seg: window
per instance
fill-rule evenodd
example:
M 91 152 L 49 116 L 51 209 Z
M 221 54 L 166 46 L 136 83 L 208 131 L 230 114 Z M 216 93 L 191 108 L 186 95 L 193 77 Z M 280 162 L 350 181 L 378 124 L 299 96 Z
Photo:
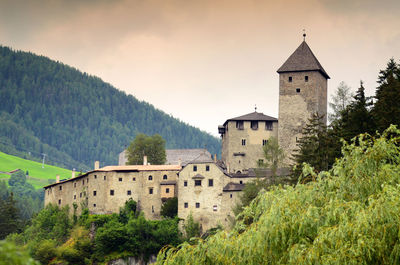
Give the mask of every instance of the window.
M 258 130 L 258 121 L 251 121 L 251 129 L 256 130 Z
M 210 170 L 210 166 L 208 165 L 206 165 L 206 171 L 209 171 Z
M 76 186 L 76 181 L 74 184 L 74 189 Z
M 212 187 L 213 185 L 213 179 L 209 179 L 208 182 L 208 186 Z
M 76 195 L 74 195 L 74 200 L 76 200 Z
M 151 174 L 149 177 L 148 175 L 148 179 L 150 182 L 153 178 Z
M 82 185 L 84 185 L 85 184 L 85 180 L 82 180 Z
M 122 182 L 122 178 L 119 178 L 119 182 Z
M 61 199 L 59 199 L 58 202 L 59 206 L 61 203 Z
M 213 205 L 213 211 L 217 211 L 217 205 Z
M 187 181 L 184 181 L 184 185 L 186 188 L 187 185 Z
M 59 190 L 62 190 L 62 186 L 59 186 Z
M 128 190 L 127 193 L 127 195 L 131 195 L 131 190 Z
M 85 197 L 86 196 L 86 192 L 83 192 L 83 196 Z
M 262 140 L 262 144 L 264 147 L 267 143 L 267 140 L 265 139 Z
M 154 213 L 154 206 L 152 206 L 152 213 Z
M 234 195 L 230 194 L 230 198 L 234 197 L 232 196 Z
M 134 177 L 133 176 L 132 181 L 136 181 L 136 178 Z
M 153 188 L 149 188 L 149 194 L 153 194 Z
M 196 208 L 200 208 L 200 203 L 196 202 Z
M 243 184 L 243 181 L 242 180 L 238 183 Z
M 106 176 L 104 174 L 104 180 L 106 180 Z
M 97 179 L 97 175 L 94 175 L 94 179 Z
M 197 166 L 195 164 L 193 167 L 193 171 L 197 171 Z
M 271 121 L 266 121 L 266 130 L 273 130 L 273 122 Z
M 169 193 L 170 190 L 168 189 L 170 188 L 166 188 L 166 193 Z
M 86 180 L 88 184 L 89 180 L 89 179 L 87 178 Z
M 167 180 L 168 179 L 167 175 L 163 175 L 163 180 Z
M 110 195 L 113 196 L 114 196 L 114 190 L 110 190 Z
M 97 191 L 93 191 L 93 196 L 96 196 L 97 195 Z
M 308 76 L 305 76 L 305 82 L 308 82 L 309 79 Z
M 93 207 L 96 207 L 96 204 L 93 204 Z
M 300 93 L 300 88 L 296 88 L 296 92 L 299 93 Z
M 240 130 L 243 130 L 244 128 L 244 122 L 242 121 L 236 121 L 236 128 Z
M 195 180 L 195 186 L 201 186 L 201 180 Z
M 292 82 L 292 78 L 293 77 L 289 76 L 288 81 L 291 82 Z
M 243 142 L 241 142 L 243 147 L 244 146 L 246 145 L 246 139 L 242 139 L 241 141 Z
M 184 208 L 188 208 L 188 203 L 186 201 L 184 204 Z
M 264 163 L 263 160 L 264 159 L 259 159 L 258 162 L 258 166 L 261 167 L 262 167 Z
M 82 197 L 82 193 L 80 193 L 80 199 Z

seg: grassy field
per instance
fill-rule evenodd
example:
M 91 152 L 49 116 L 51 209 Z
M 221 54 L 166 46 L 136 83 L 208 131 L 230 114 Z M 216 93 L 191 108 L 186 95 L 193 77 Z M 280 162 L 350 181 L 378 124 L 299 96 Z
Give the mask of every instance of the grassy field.
M 9 172 L 16 169 L 20 169 L 24 171 L 24 172 L 28 171 L 29 175 L 28 182 L 32 184 L 36 188 L 40 188 L 56 181 L 56 175 L 60 175 L 60 179 L 65 179 L 71 177 L 71 170 L 69 170 L 50 165 L 44 165 L 44 168 L 42 168 L 42 164 L 37 162 L 24 159 L 14 156 L 10 155 L 0 152 L 0 172 Z M 8 179 L 11 175 L 0 173 L 0 180 L 4 179 Z

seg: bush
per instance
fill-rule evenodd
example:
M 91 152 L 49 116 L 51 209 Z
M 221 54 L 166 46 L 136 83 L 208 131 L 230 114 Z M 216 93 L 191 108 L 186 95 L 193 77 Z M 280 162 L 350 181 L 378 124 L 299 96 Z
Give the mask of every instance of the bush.
M 2 240 L 4 241 L 0 241 L 0 265 L 11 265 L 9 264 L 16 265 L 41 265 L 36 261 L 31 258 L 26 251 L 21 250 L 19 247 L 17 247 L 12 243 L 8 241 Z
M 56 246 L 55 242 L 52 240 L 47 239 L 42 241 L 37 245 L 33 247 L 33 257 L 38 260 L 43 264 L 47 264 L 53 259 L 57 257 Z
M 164 202 L 161 208 L 161 216 L 165 217 L 174 218 L 176 215 L 177 217 L 178 209 L 178 198 L 174 197 L 173 197 Z

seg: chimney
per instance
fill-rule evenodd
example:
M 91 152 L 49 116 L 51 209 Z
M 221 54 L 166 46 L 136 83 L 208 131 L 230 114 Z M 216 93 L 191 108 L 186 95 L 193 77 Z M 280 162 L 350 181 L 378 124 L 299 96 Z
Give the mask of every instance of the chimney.
M 99 162 L 100 161 L 95 161 L 94 166 L 94 170 L 98 170 L 100 165 Z
M 72 174 L 71 178 L 75 178 L 75 168 L 73 168 L 72 173 Z
M 143 157 L 143 165 L 147 165 L 148 164 L 147 160 L 147 156 L 145 154 Z
M 218 155 L 214 154 L 214 161 L 216 164 L 217 160 L 217 156 Z
M 60 175 L 56 175 L 56 183 L 59 183 L 60 181 Z

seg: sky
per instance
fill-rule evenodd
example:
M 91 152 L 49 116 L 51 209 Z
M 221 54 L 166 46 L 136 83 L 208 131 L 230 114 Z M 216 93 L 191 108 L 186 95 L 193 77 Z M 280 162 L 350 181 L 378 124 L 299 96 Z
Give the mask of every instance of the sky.
M 355 91 L 363 79 L 367 95 L 374 96 L 379 70 L 384 69 L 389 59 L 400 60 L 400 0 L 283 0 L 279 1 L 259 0 L 52 0 L 0 0 L 0 45 L 47 56 L 95 76 L 173 116 L 202 130 L 218 136 L 217 127 L 227 119 L 253 112 L 257 105 L 257 111 L 278 118 L 278 101 L 279 78 L 276 71 L 302 42 L 303 28 L 307 34 L 306 41 L 331 78 L 328 82 L 329 99 L 342 80 Z

